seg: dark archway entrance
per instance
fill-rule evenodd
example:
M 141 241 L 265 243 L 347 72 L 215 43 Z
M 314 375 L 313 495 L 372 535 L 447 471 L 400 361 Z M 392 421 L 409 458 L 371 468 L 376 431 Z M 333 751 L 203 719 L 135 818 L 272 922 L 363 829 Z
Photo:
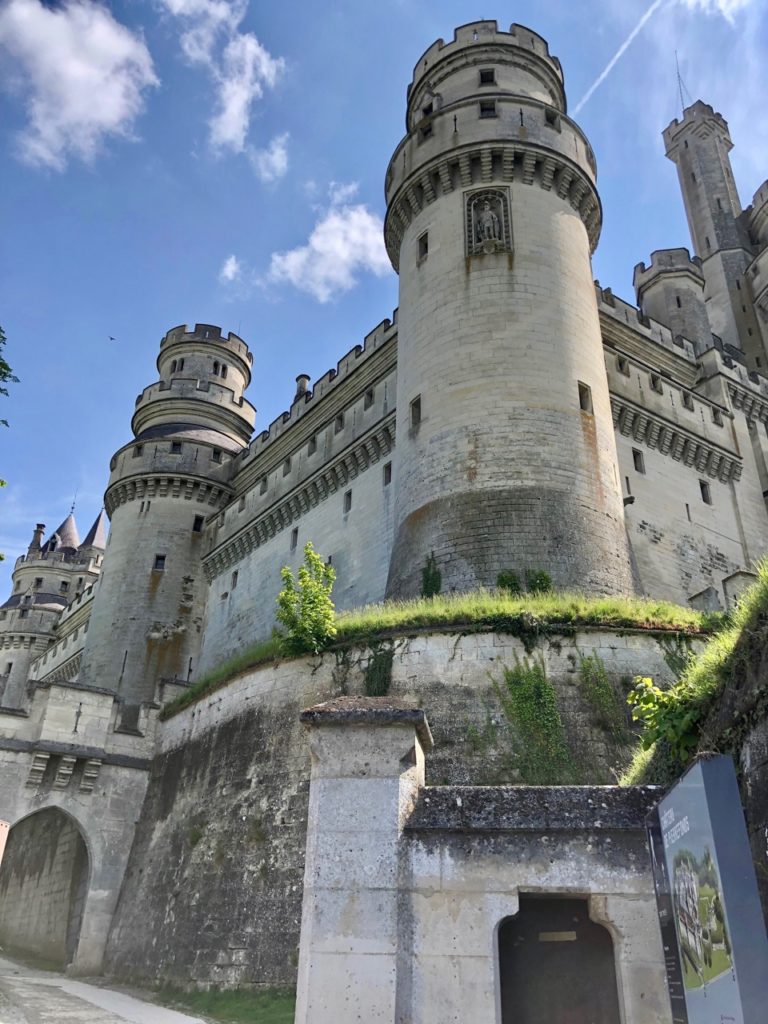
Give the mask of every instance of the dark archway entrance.
M 499 929 L 499 950 L 502 1012 L 502 1024 L 621 1024 L 612 939 L 607 930 L 590 920 L 587 899 L 520 896 L 519 914 L 503 921 Z
M 58 966 L 65 966 L 73 960 L 76 954 L 88 885 L 89 859 L 86 846 L 76 821 L 55 807 L 33 813 L 11 828 L 0 870 L 0 945 L 9 950 L 30 953 Z

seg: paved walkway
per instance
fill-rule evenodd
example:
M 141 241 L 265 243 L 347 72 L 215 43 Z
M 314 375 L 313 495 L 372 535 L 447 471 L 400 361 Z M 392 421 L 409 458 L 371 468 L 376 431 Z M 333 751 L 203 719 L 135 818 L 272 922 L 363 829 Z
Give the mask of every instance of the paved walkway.
M 0 956 L 0 1024 L 126 1024 L 205 1024 L 200 1019 L 109 989 L 77 981 L 56 973 L 33 969 Z

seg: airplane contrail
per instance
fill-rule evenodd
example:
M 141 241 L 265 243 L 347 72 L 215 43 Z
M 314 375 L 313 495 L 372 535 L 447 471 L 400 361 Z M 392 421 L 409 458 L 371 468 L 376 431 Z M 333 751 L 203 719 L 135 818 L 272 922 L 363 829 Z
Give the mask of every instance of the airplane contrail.
M 622 44 L 601 73 L 578 103 L 572 113 L 576 116 L 596 90 L 602 83 L 648 21 L 665 0 L 654 0 L 654 1 Z

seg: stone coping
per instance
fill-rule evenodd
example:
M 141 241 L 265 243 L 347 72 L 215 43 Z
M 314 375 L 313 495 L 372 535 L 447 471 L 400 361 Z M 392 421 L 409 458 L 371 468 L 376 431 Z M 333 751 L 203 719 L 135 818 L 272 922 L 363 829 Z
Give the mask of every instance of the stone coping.
M 71 756 L 79 758 L 101 761 L 105 764 L 148 771 L 151 765 L 151 759 L 125 754 L 108 752 L 101 748 L 55 741 L 21 739 L 13 737 L 0 737 L 0 749 L 19 753 L 38 752 Z
M 412 724 L 424 749 L 429 752 L 433 746 L 433 740 L 430 728 L 424 710 L 403 699 L 388 697 L 374 697 L 342 696 L 310 707 L 300 713 L 299 719 L 302 724 L 308 727 L 358 725 L 386 726 L 404 724 Z
M 423 788 L 405 827 L 408 832 L 446 831 L 457 832 L 488 832 L 533 831 L 578 832 L 599 830 L 642 830 L 646 816 L 664 793 L 664 788 L 655 786 L 620 787 L 616 786 L 502 786 L 497 787 L 448 786 Z

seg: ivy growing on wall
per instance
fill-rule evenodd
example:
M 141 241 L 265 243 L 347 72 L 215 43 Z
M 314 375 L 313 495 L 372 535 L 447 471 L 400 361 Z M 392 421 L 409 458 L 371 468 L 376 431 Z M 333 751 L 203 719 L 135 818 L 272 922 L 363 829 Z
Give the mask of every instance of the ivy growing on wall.
M 573 782 L 577 772 L 569 751 L 553 685 L 547 677 L 543 659 L 520 659 L 515 666 L 504 668 L 503 684 L 493 680 L 505 715 L 514 729 L 518 740 L 517 765 L 521 781 L 531 785 L 547 785 Z

